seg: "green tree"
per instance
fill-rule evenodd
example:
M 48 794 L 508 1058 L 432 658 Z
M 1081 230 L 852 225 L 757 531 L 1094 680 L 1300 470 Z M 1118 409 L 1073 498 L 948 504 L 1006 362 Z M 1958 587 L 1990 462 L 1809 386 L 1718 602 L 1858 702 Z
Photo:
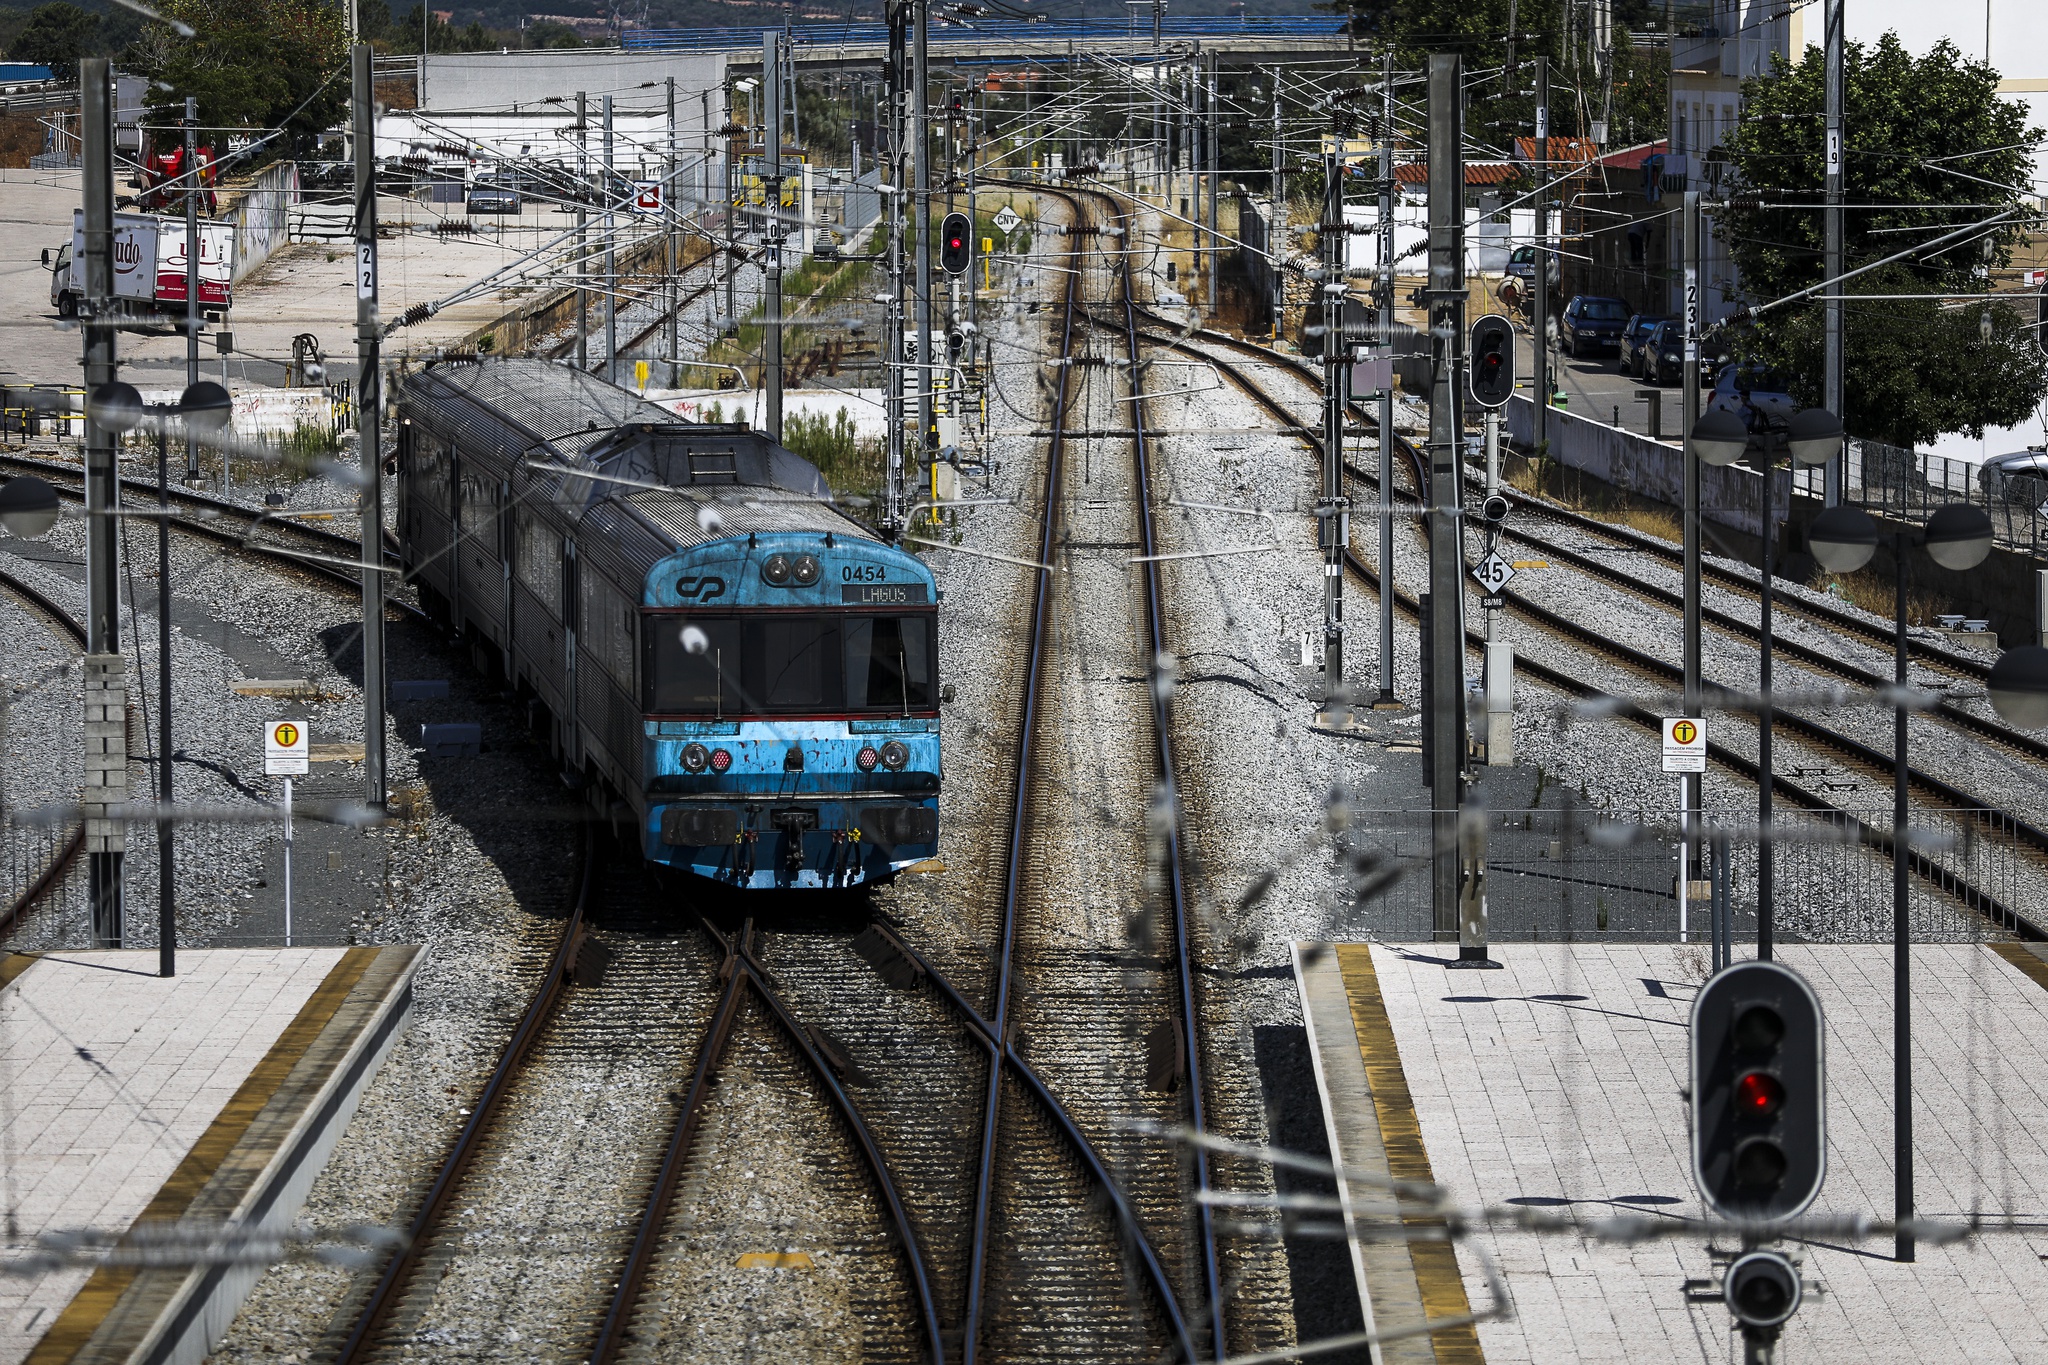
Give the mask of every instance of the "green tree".
M 159 13 L 192 26 L 196 36 L 184 40 L 163 24 L 150 24 L 124 57 L 126 64 L 169 86 L 163 102 L 178 109 L 187 95 L 197 97 L 201 124 L 264 131 L 283 127 L 284 137 L 271 145 L 279 156 L 305 150 L 344 116 L 349 96 L 345 21 L 342 9 L 324 0 L 159 0 Z
M 102 18 L 60 0 L 34 8 L 22 30 L 7 53 L 14 60 L 48 65 L 57 81 L 76 81 L 79 58 L 93 53 Z
M 2044 134 L 2028 128 L 2024 106 L 1997 97 L 1998 73 L 1944 41 L 1917 60 L 1888 32 L 1873 46 L 1845 45 L 1845 199 L 1851 205 L 1881 205 L 1845 213 L 1845 259 L 1851 270 L 2006 210 L 2015 215 L 2002 225 L 1849 281 L 1845 321 L 1845 421 L 1852 433 L 1907 447 L 1947 432 L 1969 432 L 2025 422 L 2048 391 L 2048 379 L 2022 320 L 2005 306 L 1957 296 L 1989 294 L 1988 268 L 2005 267 L 2025 238 L 2021 225 L 2030 167 Z M 1742 189 L 1719 222 L 1751 307 L 1784 297 L 1824 280 L 1823 215 L 1815 209 L 1824 186 L 1824 63 L 1818 49 L 1809 48 L 1801 61 L 1744 83 L 1745 117 L 1723 144 Z M 1822 304 L 1813 302 L 1772 310 L 1741 343 L 1745 353 L 1781 371 L 1801 403 L 1819 403 L 1823 371 Z

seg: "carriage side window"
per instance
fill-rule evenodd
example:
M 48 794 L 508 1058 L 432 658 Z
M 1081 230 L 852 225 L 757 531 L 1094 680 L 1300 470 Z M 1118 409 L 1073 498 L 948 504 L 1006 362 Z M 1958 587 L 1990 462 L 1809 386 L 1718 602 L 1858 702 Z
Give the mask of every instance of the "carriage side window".
M 499 532 L 497 511 L 498 487 L 497 481 L 474 475 L 464 475 L 460 481 L 460 530 L 474 548 L 491 558 L 500 558 Z
M 932 651 L 930 645 L 930 617 L 849 616 L 842 623 L 847 709 L 924 709 L 933 705 Z
M 586 572 L 580 575 L 583 590 L 582 617 L 579 634 L 580 647 L 585 657 L 594 659 L 618 681 L 630 687 L 633 677 L 636 608 L 597 574 Z
M 516 514 L 516 570 L 520 580 L 551 614 L 560 611 L 562 567 L 562 551 L 560 539 L 549 526 L 530 510 L 522 508 Z
M 408 457 L 408 482 L 422 505 L 429 507 L 439 516 L 446 518 L 451 513 L 449 476 L 450 456 L 448 445 L 428 435 L 416 425 L 407 429 L 413 433 L 412 447 Z

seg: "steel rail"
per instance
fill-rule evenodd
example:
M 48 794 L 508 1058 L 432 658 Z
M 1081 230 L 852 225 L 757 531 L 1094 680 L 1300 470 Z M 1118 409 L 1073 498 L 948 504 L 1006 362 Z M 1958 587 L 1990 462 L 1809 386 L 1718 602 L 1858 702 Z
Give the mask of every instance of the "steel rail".
M 1914 874 L 1998 926 L 2031 940 L 2048 938 L 2040 926 L 2019 911 L 1913 848 L 1909 839 L 1907 850 L 1909 868 Z M 1833 806 L 1817 794 L 1774 772 L 1772 776 L 1773 789 L 1806 808 L 1801 814 L 1854 830 L 1861 844 L 1889 858 L 1895 847 L 1891 826 L 1873 824 Z M 1661 734 L 1662 718 L 1626 699 L 1616 698 L 1574 675 L 1527 658 L 1517 658 L 1517 668 L 1570 696 L 1614 702 L 1614 712 L 1649 732 Z M 1709 759 L 1754 784 L 1763 780 L 1759 763 L 1710 741 L 1707 747 Z M 1379 575 L 1347 548 L 1345 565 L 1376 591 L 1381 590 Z M 1420 602 L 1396 588 L 1395 600 L 1405 615 L 1420 621 Z M 1484 645 L 1484 634 L 1467 628 L 1467 645 Z
M 1958 786 L 1918 768 L 1909 768 L 1909 780 L 1927 795 L 1953 809 L 1968 811 L 1975 822 L 1998 834 L 2010 836 L 2043 858 L 2048 858 L 2048 830 L 2002 809 L 1992 807 Z M 1681 679 L 1681 669 L 1620 643 L 1511 592 L 1519 610 L 1555 633 L 1566 635 L 1675 687 Z M 1813 743 L 1833 750 L 1889 778 L 1894 757 L 1795 712 L 1781 711 L 1773 717 L 1779 725 Z M 2003 742 L 2032 756 L 2048 759 L 2048 744 L 1944 703 L 1934 710 L 1935 718 Z M 1680 602 L 1678 594 L 1636 582 L 1566 548 L 1516 530 L 1522 541 L 1672 608 Z M 1788 641 L 1776 641 L 1778 647 L 1818 668 L 1826 668 L 1872 688 L 1890 688 L 1891 679 L 1827 657 L 1817 650 Z M 1212 359 L 1219 370 L 1278 417 L 1290 417 L 1283 406 L 1235 367 Z M 1760 641 L 1761 630 L 1712 609 L 1707 616 L 1724 629 Z M 2008 927 L 2029 937 L 2047 937 L 2031 918 L 2002 908 Z M 1419 456 L 1410 443 L 1397 436 L 1397 445 L 1420 487 Z M 1348 464 L 1345 472 L 1363 482 L 1376 483 L 1376 476 Z M 1814 800 L 1806 803 L 1827 808 L 1834 803 Z M 1785 784 L 1774 780 L 1774 791 Z
M 1181 814 L 1172 744 L 1171 697 L 1159 674 L 1166 651 L 1161 578 L 1141 380 L 1140 339 L 1130 257 L 1131 230 L 1127 225 L 1119 241 L 1125 243 L 1121 290 L 1130 373 L 1132 443 L 1141 534 L 1152 683 L 1148 688 L 1155 737 L 1159 787 L 1166 806 L 1166 871 L 1175 953 L 1180 1019 L 1191 1127 L 1198 1132 L 1208 1131 L 1199 1008 L 1195 986 L 1194 952 L 1183 878 Z M 1197 1195 L 1196 1216 L 1213 1357 L 1220 1362 L 1228 1353 L 1222 1284 L 1212 1204 L 1207 1201 L 1211 1176 L 1208 1151 L 1198 1146 L 1191 1151 Z
M 1620 543 L 1675 565 L 1681 563 L 1681 551 L 1660 538 L 1565 508 L 1512 488 L 1502 488 L 1502 494 L 1553 521 Z M 1776 610 L 1801 616 L 1847 634 L 1858 636 L 1889 657 L 1895 646 L 1891 625 L 1867 621 L 1849 610 L 1822 603 L 1783 597 L 1776 599 Z M 1306 386 L 1320 390 L 1322 376 L 1295 359 L 1225 334 L 1202 329 L 1190 335 L 1205 344 L 1221 346 L 1282 370 Z M 1908 647 L 1923 663 L 1982 681 L 1988 678 L 1990 665 L 1960 652 L 1923 640 L 1911 640 Z M 1703 565 L 1703 577 L 1745 595 L 1758 596 L 1759 585 L 1742 570 L 1709 562 Z M 1352 411 L 1369 426 L 1377 427 L 1376 418 L 1353 405 Z M 1274 407 L 1292 427 L 1296 418 Z M 1201 351 L 1183 345 L 1185 351 L 1215 360 Z M 1148 314 L 1155 322 L 1171 326 L 1169 320 Z
M 1025 851 L 1039 705 L 1052 586 L 1051 569 L 1037 568 L 1026 653 L 1027 665 L 1017 749 L 1004 882 L 999 921 L 993 1012 L 998 1051 L 1007 1035 L 1013 987 L 1018 916 L 1026 858 Z M 962 1365 L 975 1365 L 980 1352 L 980 1328 L 993 1202 L 1003 1068 L 992 1054 L 987 1076 L 962 1321 Z M 1063 478 L 1064 428 L 1073 393 L 1073 367 L 1063 364 L 1058 369 L 1037 563 L 1052 565 Z M 1073 271 L 1067 275 L 1059 355 L 1063 360 L 1071 354 L 1078 303 L 1080 251 L 1078 244 L 1068 252 Z
M 1915 874 L 2006 930 L 2034 940 L 2048 939 L 2048 931 L 2032 918 L 1908 846 L 1908 863 Z M 1811 817 L 1829 819 L 1856 829 L 1860 843 L 1889 856 L 1894 846 L 1890 826 L 1873 826 L 1774 771 L 1771 785 Z M 1982 819 L 1996 814 L 1993 828 L 2017 834 L 2037 848 L 2048 848 L 2048 833 L 2001 811 L 1989 811 L 1968 794 L 1916 769 L 1911 778 L 1924 790 Z M 1661 734 L 1661 718 L 1570 675 L 1527 658 L 1518 658 L 1517 667 L 1568 695 L 1617 701 L 1616 714 Z M 1570 624 L 1519 597 L 1516 601 L 1548 628 L 1547 616 L 1568 627 L 1572 637 L 1655 675 L 1668 678 L 1677 675 L 1677 668 Z M 1249 397 L 1280 420 L 1294 426 L 1292 414 L 1262 386 L 1234 366 L 1170 339 L 1158 338 L 1161 343 L 1210 360 Z M 1846 752 L 1864 751 L 1862 760 L 1890 771 L 1891 759 L 1849 738 L 1787 714 L 1779 720 L 1789 728 L 1810 727 L 1815 742 Z M 1762 782 L 1761 765 L 1720 745 L 1709 744 L 1709 757 L 1750 782 Z M 1419 456 L 1410 443 L 1397 436 L 1397 445 L 1418 488 L 1424 483 Z M 1346 547 L 1346 566 L 1379 592 L 1379 575 Z M 1419 618 L 1419 603 L 1396 588 L 1395 599 L 1405 613 Z M 1467 629 L 1468 644 L 1484 644 L 1483 634 Z M 1374 477 L 1352 469 L 1353 476 L 1374 483 Z M 1297 437 L 1309 445 L 1309 437 L 1297 431 Z
M 699 925 L 725 951 L 720 977 L 726 984 L 701 1046 L 689 1089 L 679 1112 L 654 1183 L 643 1206 L 638 1230 L 588 1359 L 592 1365 L 612 1365 L 626 1345 L 635 1308 L 643 1294 L 708 1092 L 725 1055 L 745 990 L 751 988 L 811 1068 L 853 1136 L 889 1216 L 912 1283 L 934 1365 L 944 1365 L 945 1356 L 935 1298 L 922 1247 L 890 1168 L 862 1115 L 801 1022 L 777 990 L 752 949 L 753 923 L 750 918 L 733 936 L 727 936 L 699 912 Z
M 739 963 L 757 997 L 764 1003 L 805 1058 L 854 1137 L 885 1206 L 899 1242 L 926 1331 L 926 1341 L 934 1365 L 943 1365 L 946 1360 L 941 1322 L 923 1250 L 905 1204 L 876 1138 L 815 1041 L 774 985 L 772 974 L 754 955 L 751 946 L 743 943 L 739 951 Z
M 582 943 L 585 916 L 593 898 L 601 856 L 596 825 L 586 830 L 583 864 L 575 901 L 542 979 L 483 1090 L 467 1123 L 458 1135 L 422 1205 L 409 1226 L 405 1244 L 388 1263 L 335 1357 L 337 1365 L 345 1365 L 363 1359 L 419 1268 L 424 1247 L 502 1110 L 504 1100 L 546 1022 L 552 1015 Z
M 980 1037 L 989 1058 L 961 1334 L 962 1365 L 971 1365 L 981 1353 L 980 1333 L 999 1134 L 1001 1083 L 1005 1065 L 1052 1119 L 1107 1199 L 1129 1249 L 1135 1254 L 1160 1305 L 1180 1358 L 1192 1362 L 1197 1356 L 1179 1300 L 1129 1198 L 1084 1131 L 1010 1039 L 1010 1008 L 1013 994 L 1017 921 L 1026 858 L 1025 841 L 1052 584 L 1050 568 L 1037 569 L 1027 652 L 1027 663 L 996 956 L 996 980 L 991 1021 L 892 933 L 891 938 L 918 964 Z M 1050 566 L 1056 546 L 1065 452 L 1065 426 L 1073 394 L 1073 366 L 1061 364 L 1056 388 L 1037 564 Z M 1075 232 L 1063 304 L 1060 357 L 1071 355 L 1079 302 L 1080 232 Z M 1085 216 L 1076 200 L 1065 195 L 1079 225 Z
M 1183 1360 L 1195 1360 L 1194 1348 L 1163 1265 L 1143 1229 L 1135 1209 L 1096 1148 L 1046 1082 L 1010 1040 L 1004 1038 L 993 1023 L 983 1016 L 948 977 L 879 918 L 871 925 L 934 985 L 990 1057 L 991 1068 L 1006 1064 L 1047 1112 L 1104 1192 L 1155 1293 L 1160 1297 Z
M 307 574 L 360 599 L 361 582 L 355 571 L 307 558 L 284 547 L 265 545 L 250 538 L 256 527 L 264 523 L 312 542 L 353 564 L 361 559 L 360 543 L 353 538 L 264 515 L 249 508 L 175 487 L 169 491 L 171 502 L 241 523 L 247 534 L 202 521 L 171 519 L 172 530 L 217 544 L 272 565 Z M 0 455 L 0 465 L 41 477 L 51 475 L 79 481 L 80 487 L 53 485 L 61 496 L 81 501 L 83 474 L 69 467 L 15 455 Z M 428 619 L 421 609 L 400 598 L 386 594 L 385 605 L 421 622 Z M 155 498 L 155 483 L 123 478 L 122 487 Z
M 0 932 L 11 928 L 21 917 L 36 906 L 60 881 L 83 847 L 86 827 L 81 819 L 56 855 L 32 883 L 13 899 L 0 914 Z M 87 645 L 86 629 L 50 597 L 9 573 L 0 572 L 0 587 L 22 599 L 50 622 L 83 653 Z M 10 734 L 7 742 L 14 742 Z
M 642 1212 L 639 1227 L 588 1359 L 595 1365 L 610 1365 L 623 1347 L 632 1311 L 643 1291 L 687 1155 L 714 1078 L 725 1056 L 747 979 L 738 964 L 739 940 L 728 943 L 720 974 L 726 985 L 699 1049 L 690 1085 L 678 1114 L 655 1181 Z M 752 934 L 751 920 L 742 935 Z

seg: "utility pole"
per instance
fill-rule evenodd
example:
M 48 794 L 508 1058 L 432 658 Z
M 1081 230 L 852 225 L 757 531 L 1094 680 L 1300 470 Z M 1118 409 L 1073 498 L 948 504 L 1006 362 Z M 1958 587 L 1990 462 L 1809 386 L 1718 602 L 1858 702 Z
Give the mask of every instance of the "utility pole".
M 724 267 L 726 296 L 723 316 L 736 328 L 736 278 L 739 264 L 738 221 L 735 206 L 735 184 L 734 179 L 736 152 L 745 144 L 739 141 L 741 133 L 728 131 L 725 140 L 725 153 L 722 159 L 724 186 L 724 221 L 726 229 L 726 249 Z M 727 130 L 738 129 L 733 101 L 733 88 L 728 84 L 725 88 L 725 126 Z
M 764 248 L 765 276 L 764 310 L 765 332 L 765 357 L 763 366 L 764 410 L 763 429 L 772 440 L 781 442 L 783 407 L 782 265 L 783 221 L 781 207 L 782 176 L 781 81 L 780 31 L 771 29 L 763 32 L 764 121 L 767 161 Z
M 125 669 L 120 644 L 115 522 L 117 494 L 115 433 L 93 420 L 89 404 L 85 430 L 85 462 L 88 606 L 85 694 L 85 828 L 94 947 L 121 948 L 124 934 L 123 873 L 125 823 L 107 816 L 108 807 L 123 805 L 127 796 L 126 709 Z M 117 380 L 113 251 L 113 123 L 109 63 L 104 57 L 80 60 L 84 295 L 89 310 L 84 328 L 83 378 L 88 395 Z
M 1684 330 L 1681 440 L 1683 448 L 1682 543 L 1682 653 L 1684 714 L 1697 717 L 1702 706 L 1701 507 L 1701 466 L 1690 435 L 1700 416 L 1700 334 L 1702 314 L 1700 268 L 1704 247 L 1704 225 L 1699 191 L 1687 190 L 1684 195 L 1681 229 L 1684 264 L 1682 309 Z M 1681 774 L 1682 839 L 1679 877 L 1690 882 L 1700 834 L 1695 825 L 1702 805 L 1702 774 Z
M 1433 813 L 1432 928 L 1439 941 L 1459 936 L 1461 880 L 1459 826 L 1462 801 L 1464 679 L 1461 600 L 1462 580 L 1459 392 L 1464 332 L 1463 191 L 1461 95 L 1462 61 L 1457 54 L 1430 54 L 1428 73 L 1429 124 L 1428 287 L 1432 373 L 1429 434 L 1429 501 L 1431 695 L 1422 700 L 1432 711 L 1434 741 L 1429 763 Z
M 1344 272 L 1345 225 L 1343 216 L 1341 144 L 1333 117 L 1331 143 L 1323 152 L 1324 200 L 1319 233 L 1322 262 L 1320 290 L 1323 303 L 1322 357 L 1324 382 L 1323 485 L 1317 508 L 1319 538 L 1324 554 L 1324 708 L 1331 713 L 1344 704 L 1342 593 L 1343 554 L 1348 540 L 1348 505 L 1343 486 L 1343 444 L 1346 342 L 1343 323 L 1347 291 Z
M 1378 458 L 1378 562 L 1381 581 L 1378 604 L 1379 644 L 1379 704 L 1391 708 L 1396 705 L 1394 663 L 1394 527 L 1392 509 L 1394 424 L 1391 374 L 1380 391 Z M 1394 153 L 1393 58 L 1390 51 L 1383 56 L 1382 87 L 1382 122 L 1378 166 L 1379 261 L 1381 272 L 1377 293 L 1379 308 L 1379 338 L 1390 365 L 1394 341 L 1395 257 L 1393 200 L 1394 180 Z
M 893 543 L 901 538 L 905 525 L 905 372 L 904 301 L 905 273 L 904 249 L 906 92 L 904 77 L 908 58 L 909 0 L 892 0 L 886 11 L 889 43 L 885 68 L 886 150 L 877 148 L 886 168 L 878 178 L 893 191 L 884 195 L 883 209 L 887 216 L 887 267 L 889 275 L 882 358 L 886 430 L 884 531 Z
M 603 224 L 605 243 L 605 265 L 604 269 L 605 311 L 606 378 L 615 385 L 618 380 L 617 332 L 617 302 L 619 286 L 616 249 L 617 222 L 615 213 L 614 166 L 614 128 L 613 97 L 608 94 L 602 98 Z
M 669 361 L 669 375 L 671 387 L 676 383 L 679 352 L 680 270 L 681 239 L 678 231 L 679 207 L 676 201 L 679 166 L 675 77 L 666 77 L 667 151 L 662 198 L 665 234 L 665 283 L 667 330 L 665 353 Z
M 1826 0 L 1824 14 L 1825 36 L 1825 157 L 1824 270 L 1827 280 L 1838 280 L 1845 270 L 1843 207 L 1844 178 L 1843 119 L 1844 89 L 1843 0 Z M 1830 285 L 1824 305 L 1824 408 L 1839 419 L 1845 418 L 1844 387 L 1845 380 L 1844 341 L 1845 306 L 1840 285 Z M 1844 458 L 1830 459 L 1824 469 L 1824 505 L 1831 507 L 1840 503 Z
M 1152 0 L 1152 61 L 1150 70 L 1152 79 L 1152 158 L 1154 189 L 1159 192 L 1164 205 L 1166 193 L 1161 174 L 1166 160 L 1166 134 L 1163 118 L 1163 49 L 1162 40 L 1164 0 Z
M 920 333 L 916 350 L 920 429 L 919 447 L 920 469 L 926 466 L 935 453 L 937 442 L 933 380 L 936 350 L 932 282 L 932 229 L 930 207 L 930 170 L 928 26 L 930 0 L 913 0 L 914 48 L 911 98 L 912 146 L 916 170 L 915 180 L 917 325 Z
M 198 382 L 200 320 L 200 239 L 198 225 L 198 203 L 201 191 L 197 160 L 197 99 L 189 96 L 185 100 L 184 166 L 186 183 L 185 203 L 187 308 L 186 313 L 186 384 L 188 388 Z M 186 439 L 186 482 L 191 485 L 198 482 L 198 447 L 188 427 Z
M 381 438 L 381 334 L 378 299 L 373 47 L 359 43 L 352 51 L 356 207 L 358 344 L 357 415 L 359 457 L 365 478 L 361 494 L 360 521 L 364 722 L 366 801 L 373 811 L 382 812 L 386 802 L 384 574 Z
M 1206 292 L 1207 313 L 1214 318 L 1219 306 L 1218 286 L 1219 260 L 1222 245 L 1218 226 L 1218 190 L 1220 178 L 1220 137 L 1221 125 L 1218 112 L 1217 77 L 1217 55 L 1212 51 L 1206 55 L 1206 119 L 1204 123 L 1205 147 L 1207 155 L 1207 218 L 1209 247 Z
M 1533 438 L 1539 456 L 1547 454 L 1550 403 L 1553 383 L 1549 345 L 1549 293 L 1550 263 L 1549 240 L 1549 76 L 1547 55 L 1535 57 L 1535 154 L 1537 165 L 1538 189 L 1536 198 L 1532 290 L 1532 383 L 1534 403 Z
M 588 371 L 587 343 L 588 263 L 587 233 L 589 172 L 587 150 L 587 94 L 578 90 L 576 130 L 578 146 L 578 192 L 576 239 L 577 279 L 576 294 L 575 363 L 579 371 Z
M 1288 211 L 1284 195 L 1282 148 L 1281 97 L 1281 70 L 1276 66 L 1273 71 L 1271 158 L 1272 166 L 1271 202 L 1266 250 L 1271 277 L 1272 342 L 1276 349 L 1280 342 L 1284 324 L 1284 276 L 1281 267 L 1287 252 Z

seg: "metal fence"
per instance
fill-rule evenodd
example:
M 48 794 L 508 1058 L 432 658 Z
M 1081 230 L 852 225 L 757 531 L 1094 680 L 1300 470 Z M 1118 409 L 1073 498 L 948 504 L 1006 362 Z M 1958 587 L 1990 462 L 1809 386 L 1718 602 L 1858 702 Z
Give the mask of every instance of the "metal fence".
M 1497 941 L 1705 941 L 1708 929 L 1708 883 L 1691 884 L 1680 921 L 1678 813 L 1542 809 L 1477 813 L 1484 830 L 1485 892 L 1491 937 Z M 1774 932 L 1787 942 L 1855 943 L 1891 940 L 1893 888 L 1888 809 L 1856 812 L 1780 810 L 1775 828 Z M 1909 880 L 1910 931 L 1915 941 L 1969 941 L 1999 935 L 1996 910 L 2040 906 L 2048 889 L 2048 870 L 2026 853 L 2002 812 L 1970 810 L 1914 811 L 1910 846 L 1921 858 Z M 1397 940 L 1426 941 L 1433 937 L 1429 867 L 1433 843 L 1432 811 L 1353 811 L 1346 858 L 1349 891 L 1334 929 Z M 1703 839 L 1724 832 L 1730 841 L 1728 892 L 1738 938 L 1755 935 L 1758 851 L 1754 828 L 1716 822 L 1724 812 L 1709 814 Z
M 1997 542 L 2038 558 L 2048 551 L 2048 480 L 2025 476 L 2006 476 L 1977 463 L 1924 453 L 1859 438 L 1851 438 L 1843 462 L 1842 497 L 1875 513 L 1910 522 L 1923 522 L 1937 507 L 1960 502 L 1983 506 L 1991 517 Z M 1819 500 L 1822 496 L 1824 473 L 1821 467 L 1795 467 L 1792 474 L 1794 492 Z
M 264 947 L 284 944 L 282 814 L 254 805 L 247 820 L 180 821 L 174 835 L 175 899 L 179 943 L 187 947 Z M 13 951 L 77 950 L 96 946 L 89 887 L 88 858 L 81 851 L 67 857 L 75 824 L 57 824 L 29 816 L 17 819 L 0 816 L 0 896 L 19 911 L 0 924 L 0 946 Z M 121 878 L 123 913 L 122 948 L 155 948 L 159 943 L 159 864 L 154 821 L 129 821 Z M 295 946 L 336 945 L 354 941 L 349 912 L 332 912 L 333 873 L 309 840 L 306 823 L 298 830 L 297 909 L 291 940 Z

